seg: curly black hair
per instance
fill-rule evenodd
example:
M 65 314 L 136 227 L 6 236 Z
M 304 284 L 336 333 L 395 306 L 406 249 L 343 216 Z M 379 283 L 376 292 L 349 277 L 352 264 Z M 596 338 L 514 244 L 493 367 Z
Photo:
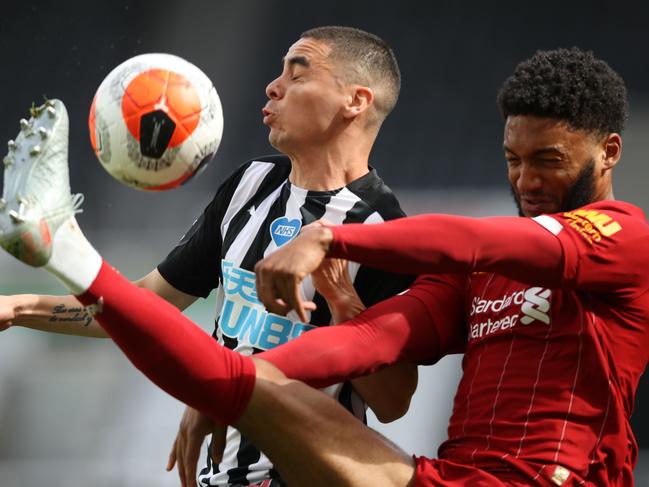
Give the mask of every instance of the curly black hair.
M 623 79 L 605 62 L 595 57 L 592 52 L 573 47 L 569 49 L 539 50 L 530 58 L 520 63 L 512 74 L 503 84 L 498 94 L 497 103 L 504 118 L 517 115 L 528 115 L 553 118 L 566 121 L 571 127 L 600 134 L 621 133 L 628 115 L 627 93 Z

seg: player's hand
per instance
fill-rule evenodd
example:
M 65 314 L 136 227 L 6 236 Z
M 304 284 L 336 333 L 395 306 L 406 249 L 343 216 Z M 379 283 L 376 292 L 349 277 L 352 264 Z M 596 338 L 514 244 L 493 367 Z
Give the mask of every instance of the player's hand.
M 355 294 L 351 277 L 349 273 L 348 261 L 344 259 L 332 258 L 325 258 L 320 265 L 311 275 L 313 285 L 318 292 L 330 305 L 341 299 L 341 297 L 347 294 Z M 313 227 L 330 227 L 334 224 L 325 219 L 321 219 L 310 224 L 304 227 L 303 232 Z
M 331 230 L 324 226 L 310 226 L 302 231 L 300 235 L 267 257 L 261 260 L 255 265 L 257 293 L 259 299 L 270 312 L 282 315 L 292 309 L 296 311 L 303 322 L 307 321 L 306 311 L 310 307 L 302 300 L 300 285 L 303 279 L 319 267 L 326 255 L 333 237 Z
M 212 434 L 212 446 L 211 453 L 212 461 L 218 463 L 221 459 L 225 445 L 225 436 L 226 428 L 215 423 L 197 410 L 187 407 L 184 413 L 168 460 L 167 471 L 171 471 L 176 463 L 178 467 L 178 473 L 182 487 L 196 486 L 197 467 L 203 442 L 207 434 Z
M 338 299 L 341 294 L 346 293 L 353 289 L 353 284 L 349 273 L 347 260 L 335 258 L 325 258 L 317 269 L 311 274 L 314 287 L 328 302 L 332 302 Z
M 0 332 L 5 330 L 11 327 L 16 316 L 15 313 L 15 309 L 13 299 L 9 296 L 0 296 Z

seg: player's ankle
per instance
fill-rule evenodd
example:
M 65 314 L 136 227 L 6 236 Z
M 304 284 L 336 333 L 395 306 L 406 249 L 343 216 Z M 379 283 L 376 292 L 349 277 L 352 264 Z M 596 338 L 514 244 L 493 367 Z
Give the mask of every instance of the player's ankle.
M 102 258 L 87 240 L 78 225 L 73 215 L 59 228 L 53 238 L 52 255 L 49 261 L 45 266 L 46 269 L 60 279 L 73 294 L 78 295 L 86 291 L 94 281 L 99 272 L 102 262 Z

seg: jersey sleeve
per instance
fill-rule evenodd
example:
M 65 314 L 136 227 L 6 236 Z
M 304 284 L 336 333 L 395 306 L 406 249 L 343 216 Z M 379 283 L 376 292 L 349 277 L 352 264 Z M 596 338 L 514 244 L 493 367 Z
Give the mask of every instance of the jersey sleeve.
M 564 259 L 563 270 L 564 283 L 569 287 L 590 292 L 603 292 L 615 294 L 621 297 L 633 297 L 646 291 L 649 286 L 649 274 L 647 270 L 647 250 L 649 246 L 649 229 L 644 219 L 631 214 L 613 202 L 605 202 L 558 214 L 544 215 L 533 219 L 556 237 L 562 246 Z
M 218 286 L 220 271 L 219 267 L 221 239 L 218 217 L 218 192 L 217 195 L 193 224 L 179 242 L 158 266 L 158 270 L 164 279 L 175 288 L 190 295 L 200 297 L 207 297 L 213 289 Z
M 432 330 L 436 337 L 437 348 L 427 357 L 419 359 L 419 363 L 426 365 L 431 364 L 450 354 L 464 353 L 467 341 L 468 331 L 465 318 L 467 282 L 467 275 L 461 274 L 442 274 L 438 275 L 428 274 L 420 276 L 404 294 L 417 299 L 425 306 L 432 325 Z
M 471 218 L 447 215 L 421 215 L 363 227 L 355 224 L 332 227 L 333 238 L 329 252 L 330 257 L 340 257 L 387 270 L 418 273 L 467 273 L 472 271 L 493 272 L 521 282 L 553 288 L 568 288 L 594 292 L 604 292 L 627 296 L 642 293 L 649 286 L 649 275 L 646 271 L 649 227 L 640 209 L 627 203 L 608 201 L 602 201 L 571 211 L 553 215 L 542 215 L 536 218 L 508 217 Z
M 223 217 L 238 183 L 250 163 L 246 163 L 238 168 L 219 188 L 212 200 L 173 249 L 159 265 L 157 269 L 165 280 L 175 288 L 189 295 L 206 298 L 219 284 L 222 237 L 220 228 Z
M 347 259 L 384 270 L 417 274 L 437 274 L 460 273 L 467 274 L 474 271 L 493 272 L 524 282 L 556 288 L 561 285 L 563 259 L 561 246 L 554 236 L 545 231 L 529 218 L 510 217 L 471 218 L 451 215 L 431 214 L 404 218 L 371 225 L 352 224 L 330 227 L 333 237 L 328 255 Z

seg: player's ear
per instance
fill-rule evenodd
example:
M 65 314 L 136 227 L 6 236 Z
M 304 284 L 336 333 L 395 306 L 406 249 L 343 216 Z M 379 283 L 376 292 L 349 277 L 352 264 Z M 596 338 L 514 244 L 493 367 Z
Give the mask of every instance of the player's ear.
M 353 118 L 359 115 L 368 109 L 374 103 L 374 93 L 369 87 L 358 85 L 353 85 L 350 87 L 350 91 L 345 110 L 345 118 Z
M 611 133 L 604 138 L 603 143 L 604 158 L 603 167 L 606 171 L 612 169 L 620 159 L 622 151 L 622 140 L 620 134 L 616 133 Z

